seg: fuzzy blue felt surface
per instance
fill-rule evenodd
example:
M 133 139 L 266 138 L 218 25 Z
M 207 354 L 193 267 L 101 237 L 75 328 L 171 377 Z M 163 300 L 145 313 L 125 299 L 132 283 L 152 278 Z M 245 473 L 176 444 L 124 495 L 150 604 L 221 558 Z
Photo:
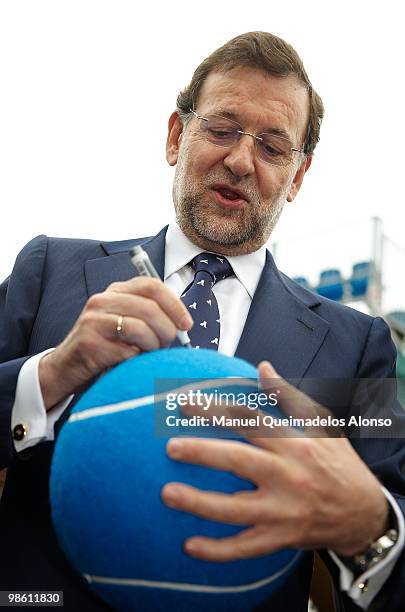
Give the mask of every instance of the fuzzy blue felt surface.
M 280 586 L 299 560 L 300 552 L 285 549 L 266 557 L 225 563 L 202 562 L 188 556 L 182 551 L 183 540 L 192 535 L 223 537 L 232 535 L 244 528 L 204 520 L 166 507 L 160 497 L 162 486 L 171 481 L 184 482 L 202 489 L 230 493 L 254 488 L 252 484 L 229 473 L 172 461 L 166 454 L 167 436 L 157 434 L 155 392 L 178 390 L 188 381 L 216 380 L 207 391 L 217 388 L 218 378 L 229 391 L 233 388 L 232 376 L 251 379 L 233 390 L 248 392 L 257 389 L 257 370 L 246 362 L 211 351 L 178 348 L 147 353 L 122 363 L 97 381 L 80 399 L 61 431 L 57 441 L 51 471 L 50 491 L 53 523 L 62 548 L 74 568 L 88 579 L 90 586 L 113 607 L 122 610 L 156 611 L 223 610 L 251 610 Z M 161 401 L 159 410 L 165 410 Z

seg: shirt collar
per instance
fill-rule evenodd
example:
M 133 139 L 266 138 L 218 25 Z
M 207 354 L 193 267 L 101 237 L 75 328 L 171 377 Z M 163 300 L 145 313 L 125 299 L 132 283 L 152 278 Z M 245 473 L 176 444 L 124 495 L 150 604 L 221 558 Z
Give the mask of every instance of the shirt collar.
M 165 261 L 164 278 L 165 280 L 186 265 L 197 255 L 203 251 L 202 249 L 191 242 L 181 230 L 176 221 L 169 224 L 166 236 Z M 232 256 L 227 256 L 236 276 L 245 288 L 252 300 L 258 284 L 265 264 L 266 256 L 266 246 L 264 245 L 256 251 L 246 255 Z

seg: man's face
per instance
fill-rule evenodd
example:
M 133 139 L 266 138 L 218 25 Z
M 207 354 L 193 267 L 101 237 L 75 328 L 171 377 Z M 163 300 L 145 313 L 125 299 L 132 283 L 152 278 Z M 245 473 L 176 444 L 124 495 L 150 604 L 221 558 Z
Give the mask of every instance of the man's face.
M 182 230 L 192 242 L 205 249 L 231 255 L 246 254 L 256 250 L 267 241 L 281 213 L 285 200 L 292 201 L 300 188 L 305 172 L 310 164 L 310 158 L 303 161 L 299 153 L 294 153 L 292 163 L 286 166 L 269 165 L 257 157 L 254 138 L 244 135 L 231 147 L 220 147 L 208 141 L 200 128 L 200 121 L 193 116 L 184 128 L 175 112 L 170 118 L 167 148 L 167 160 L 172 165 L 177 165 L 173 188 L 173 196 L 177 219 Z M 210 72 L 201 90 L 196 110 L 199 116 L 231 114 L 245 131 L 256 135 L 276 129 L 288 136 L 294 148 L 301 148 L 305 138 L 309 104 L 307 92 L 295 77 L 277 78 L 257 69 L 240 67 L 226 73 Z

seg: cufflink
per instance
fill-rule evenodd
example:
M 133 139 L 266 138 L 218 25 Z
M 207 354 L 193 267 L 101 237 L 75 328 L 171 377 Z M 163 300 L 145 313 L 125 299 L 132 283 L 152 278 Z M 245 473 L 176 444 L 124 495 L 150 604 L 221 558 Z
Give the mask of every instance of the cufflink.
M 28 426 L 25 424 L 17 424 L 13 429 L 13 437 L 15 441 L 20 441 L 27 435 L 28 431 Z

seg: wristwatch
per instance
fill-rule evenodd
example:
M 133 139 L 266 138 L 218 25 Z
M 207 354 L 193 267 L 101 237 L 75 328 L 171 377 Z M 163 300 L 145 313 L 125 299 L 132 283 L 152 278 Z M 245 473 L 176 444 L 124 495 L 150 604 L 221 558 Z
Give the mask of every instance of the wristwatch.
M 342 560 L 349 569 L 356 575 L 360 575 L 367 571 L 385 558 L 396 543 L 398 539 L 398 524 L 394 513 L 391 509 L 389 520 L 390 527 L 385 534 L 370 544 L 366 550 L 351 557 L 341 557 Z

